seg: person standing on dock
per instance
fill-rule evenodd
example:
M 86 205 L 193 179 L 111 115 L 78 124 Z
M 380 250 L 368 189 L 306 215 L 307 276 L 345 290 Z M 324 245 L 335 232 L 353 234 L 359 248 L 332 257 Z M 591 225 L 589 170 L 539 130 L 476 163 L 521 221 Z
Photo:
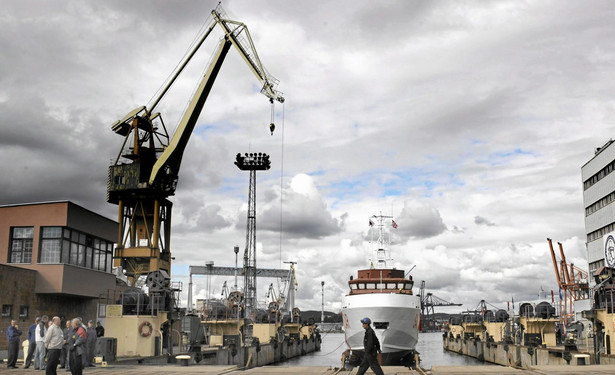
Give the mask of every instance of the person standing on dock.
M 72 375 L 82 375 L 83 371 L 83 356 L 87 355 L 86 344 L 87 334 L 86 330 L 82 325 L 82 321 L 78 318 L 74 318 L 71 323 L 72 327 L 72 330 L 69 335 L 69 341 L 68 339 L 70 358 L 70 370 Z
M 16 361 L 18 357 L 20 339 L 22 332 L 19 328 L 17 321 L 11 319 L 11 324 L 7 330 L 8 352 L 7 364 L 7 368 L 16 368 Z
M 36 332 L 36 328 L 40 322 L 41 318 L 36 316 L 35 323 L 30 326 L 27 334 L 27 338 L 29 342 L 28 350 L 24 368 L 25 369 L 29 368 L 33 360 L 36 346 L 36 338 L 35 336 Z
M 34 370 L 45 370 L 45 364 L 46 350 L 44 342 L 44 338 L 48 328 L 48 322 L 49 320 L 47 315 L 43 315 L 40 321 L 35 330 L 35 339 L 36 343 L 34 359 Z
M 364 375 L 369 367 L 377 375 L 385 375 L 378 362 L 377 354 L 381 352 L 379 340 L 370 325 L 372 321 L 366 317 L 361 320 L 362 325 L 365 330 L 364 343 L 364 350 L 365 354 L 363 360 L 358 369 L 357 375 Z
M 57 375 L 57 366 L 60 361 L 62 347 L 64 343 L 64 339 L 62 330 L 60 327 L 61 319 L 57 316 L 52 317 L 52 322 L 44 338 L 44 343 L 47 349 L 47 354 L 46 375 Z

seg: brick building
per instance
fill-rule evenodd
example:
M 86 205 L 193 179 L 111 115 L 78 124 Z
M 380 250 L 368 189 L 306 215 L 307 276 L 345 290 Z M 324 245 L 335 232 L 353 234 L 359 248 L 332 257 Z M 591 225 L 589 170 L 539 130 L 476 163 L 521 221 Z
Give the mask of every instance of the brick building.
M 80 316 L 87 320 L 97 320 L 99 297 L 116 288 L 116 277 L 111 271 L 114 244 L 117 240 L 118 226 L 116 222 L 68 201 L 51 202 L 0 206 L 0 285 L 2 289 L 0 296 L 0 350 L 7 350 L 6 331 L 12 319 L 17 320 L 24 334 L 21 338 L 25 340 L 27 330 L 37 316 L 45 315 L 52 316 L 57 315 L 67 319 Z

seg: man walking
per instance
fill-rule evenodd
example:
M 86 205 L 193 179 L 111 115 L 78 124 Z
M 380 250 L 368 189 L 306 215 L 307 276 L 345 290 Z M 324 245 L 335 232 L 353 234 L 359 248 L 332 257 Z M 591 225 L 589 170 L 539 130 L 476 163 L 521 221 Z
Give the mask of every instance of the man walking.
M 377 359 L 377 353 L 381 351 L 379 341 L 375 333 L 371 327 L 371 320 L 367 317 L 360 320 L 365 330 L 364 341 L 364 350 L 365 354 L 362 362 L 357 372 L 357 375 L 364 375 L 369 366 L 376 375 L 384 375 L 383 371 L 380 366 Z
M 39 323 L 36 328 L 35 333 L 35 337 L 36 345 L 34 359 L 34 370 L 41 370 L 45 369 L 45 363 L 46 349 L 44 343 L 44 338 L 47 331 L 48 319 L 48 315 L 43 315 Z
M 46 375 L 57 375 L 56 369 L 59 362 L 62 348 L 64 340 L 62 329 L 60 327 L 60 317 L 54 316 L 52 320 L 52 324 L 49 328 L 45 336 L 44 341 L 46 347 L 48 351 L 48 359 L 46 367 Z
M 17 368 L 16 363 L 19 351 L 19 344 L 22 333 L 16 321 L 11 319 L 11 324 L 7 330 L 8 352 L 8 357 L 7 368 Z
M 37 325 L 40 323 L 40 317 L 35 317 L 35 323 L 30 326 L 27 333 L 27 338 L 29 342 L 27 355 L 24 368 L 27 369 L 31 365 L 35 350 L 36 346 L 35 334 Z

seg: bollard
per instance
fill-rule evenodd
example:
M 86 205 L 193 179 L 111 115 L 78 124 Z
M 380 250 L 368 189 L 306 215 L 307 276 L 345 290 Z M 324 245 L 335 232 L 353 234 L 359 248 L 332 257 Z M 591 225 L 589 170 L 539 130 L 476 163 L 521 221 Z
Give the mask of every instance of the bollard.
M 191 358 L 189 355 L 177 355 L 175 358 L 178 360 L 180 360 L 180 365 L 183 366 L 188 366 Z

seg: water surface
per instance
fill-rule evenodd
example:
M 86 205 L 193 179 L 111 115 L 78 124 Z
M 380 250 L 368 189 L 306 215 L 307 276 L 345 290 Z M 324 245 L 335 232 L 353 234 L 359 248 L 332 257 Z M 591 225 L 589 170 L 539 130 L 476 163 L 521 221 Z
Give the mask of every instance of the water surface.
M 428 369 L 435 365 L 482 365 L 483 363 L 473 358 L 465 356 L 452 352 L 444 351 L 442 343 L 442 333 L 438 332 L 431 333 L 420 333 L 417 346 L 417 350 L 420 354 L 422 367 Z M 311 353 L 305 356 L 296 357 L 276 365 L 289 367 L 298 366 L 324 366 L 341 367 L 341 355 L 347 348 L 344 339 L 344 333 L 322 333 L 322 343 L 320 352 Z

